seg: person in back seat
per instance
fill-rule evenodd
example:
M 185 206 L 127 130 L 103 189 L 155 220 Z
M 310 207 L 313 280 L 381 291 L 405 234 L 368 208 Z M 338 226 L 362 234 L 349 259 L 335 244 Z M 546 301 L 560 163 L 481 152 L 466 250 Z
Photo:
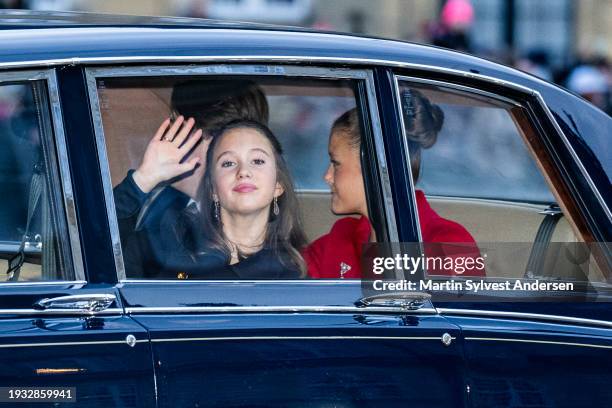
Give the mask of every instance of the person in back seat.
M 330 159 L 330 164 L 324 176 L 325 181 L 330 185 L 332 197 L 331 210 L 336 215 L 356 215 L 360 218 L 346 217 L 335 222 L 329 233 L 312 242 L 303 253 L 308 267 L 309 276 L 313 278 L 362 278 L 360 260 L 363 245 L 369 242 L 376 242 L 375 232 L 370 223 L 360 160 L 361 136 L 358 113 L 355 107 L 337 118 L 331 129 L 328 148 Z M 473 237 L 463 226 L 453 221 L 440 217 L 429 205 L 422 191 L 416 190 L 416 202 L 426 257 L 479 257 L 480 253 Z M 419 175 L 421 149 L 430 147 L 435 143 L 438 133 L 442 127 L 444 118 L 443 111 L 416 90 L 402 94 L 404 109 L 403 113 L 410 152 L 411 168 L 415 185 Z M 484 269 L 479 270 L 474 267 L 457 270 L 429 270 L 429 274 L 484 276 Z
M 195 167 L 185 166 L 185 171 L 172 179 L 151 185 L 147 177 L 151 173 L 150 169 L 142 169 L 142 164 L 135 170 L 130 170 L 124 180 L 114 188 L 114 197 L 127 278 L 159 278 L 164 267 L 163 262 L 166 256 L 162 243 L 175 236 L 169 230 L 174 227 L 183 210 L 188 206 L 197 207 L 198 192 L 204 172 L 204 166 L 194 164 L 204 162 L 206 151 L 213 134 L 227 123 L 236 120 L 253 120 L 266 125 L 269 117 L 268 103 L 262 90 L 257 84 L 247 79 L 226 79 L 188 80 L 174 84 L 171 97 L 171 106 L 176 125 L 185 128 L 185 131 L 195 133 L 199 128 L 202 141 L 187 153 L 183 160 L 185 164 L 192 163 Z

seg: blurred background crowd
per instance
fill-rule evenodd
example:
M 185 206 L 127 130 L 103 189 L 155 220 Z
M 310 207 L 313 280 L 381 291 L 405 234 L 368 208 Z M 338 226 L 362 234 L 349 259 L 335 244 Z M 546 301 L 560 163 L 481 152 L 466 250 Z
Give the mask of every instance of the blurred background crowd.
M 430 44 L 461 50 L 515 67 L 561 85 L 581 95 L 612 116 L 612 0 L 130 0 L 0 0 L 0 8 L 69 11 L 81 11 L 143 15 L 183 16 L 258 22 L 309 27 L 319 29 L 358 33 Z

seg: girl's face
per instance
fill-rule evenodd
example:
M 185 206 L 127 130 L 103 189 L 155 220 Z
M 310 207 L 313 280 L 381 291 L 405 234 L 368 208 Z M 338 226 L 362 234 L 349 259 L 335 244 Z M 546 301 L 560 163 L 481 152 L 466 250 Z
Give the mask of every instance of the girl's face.
M 253 215 L 261 212 L 266 214 L 274 197 L 282 194 L 284 190 L 276 178 L 276 162 L 272 146 L 266 137 L 256 130 L 249 128 L 234 128 L 224 133 L 215 148 L 212 166 L 214 188 L 223 212 L 232 215 Z
M 325 180 L 331 188 L 332 198 L 331 209 L 334 214 L 359 214 L 367 216 L 367 207 L 359 153 L 359 148 L 354 147 L 349 144 L 350 136 L 343 131 L 334 131 L 330 137 L 328 148 L 330 159 L 330 164 L 324 176 Z

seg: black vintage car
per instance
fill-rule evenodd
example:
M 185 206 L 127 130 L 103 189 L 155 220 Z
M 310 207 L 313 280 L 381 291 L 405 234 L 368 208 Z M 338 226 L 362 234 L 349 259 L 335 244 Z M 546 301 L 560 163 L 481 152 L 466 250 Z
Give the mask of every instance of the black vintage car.
M 577 96 L 525 73 L 465 54 L 410 43 L 296 29 L 184 19 L 127 17 L 6 11 L 0 14 L 0 203 L 0 252 L 3 268 L 0 289 L 0 401 L 21 406 L 65 406 L 94 407 L 384 407 L 545 407 L 612 406 L 612 310 L 608 304 L 612 279 L 611 118 Z M 363 134 L 361 161 L 370 217 L 379 243 L 425 243 L 415 197 L 424 193 L 435 212 L 466 227 L 486 258 L 486 277 L 471 279 L 480 289 L 467 291 L 468 276 L 452 275 L 452 281 L 466 286 L 373 295 L 365 292 L 360 279 L 344 279 L 342 264 L 335 279 L 207 279 L 205 275 L 164 275 L 149 264 L 132 273 L 133 251 L 122 245 L 114 190 L 141 161 L 146 145 L 164 118 L 172 115 L 172 94 L 178 85 L 194 80 L 215 86 L 236 80 L 255 84 L 266 97 L 270 127 L 281 141 L 295 184 L 308 240 L 327 234 L 337 217 L 330 212 L 330 191 L 322 176 L 330 163 L 327 154 L 330 126 L 341 113 L 356 108 Z M 444 112 L 444 122 L 434 145 L 422 151 L 419 180 L 412 177 L 405 121 L 407 92 L 422 94 Z M 491 283 L 525 283 L 518 291 L 500 292 Z M 436 283 L 442 278 L 421 269 L 421 278 Z M 554 290 L 570 283 L 572 291 Z

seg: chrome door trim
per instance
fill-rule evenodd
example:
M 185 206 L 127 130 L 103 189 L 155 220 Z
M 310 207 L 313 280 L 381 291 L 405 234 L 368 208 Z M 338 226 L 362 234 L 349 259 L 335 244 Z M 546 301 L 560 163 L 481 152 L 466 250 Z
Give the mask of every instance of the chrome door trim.
M 70 172 L 65 135 L 63 124 L 63 115 L 59 98 L 59 90 L 56 72 L 54 69 L 49 78 L 49 98 L 52 114 L 52 121 L 54 126 L 55 140 L 57 152 L 57 159 L 61 176 L 65 210 L 69 232 L 69 237 L 73 260 L 73 266 L 75 270 L 75 278 L 78 280 L 85 280 L 85 276 L 78 230 L 78 222 Z
M 156 343 L 175 342 L 198 341 L 225 341 L 264 340 L 435 340 L 440 341 L 441 335 L 439 336 L 251 336 L 229 337 L 201 337 L 169 338 L 151 339 L 151 342 Z M 452 341 L 456 339 L 456 337 L 451 337 Z
M 411 171 L 410 154 L 402 111 L 400 90 L 398 76 L 394 75 L 395 98 L 396 98 L 395 104 L 399 114 L 402 139 L 402 144 L 407 162 L 403 165 L 408 167 L 407 171 L 411 187 L 409 193 L 412 207 L 414 210 L 416 217 L 417 234 L 420 246 L 420 253 L 425 253 L 422 244 L 423 240 L 421 226 L 418 217 L 418 210 L 416 198 L 416 184 Z M 426 275 L 427 271 L 423 268 L 422 268 Z
M 126 280 L 126 276 L 115 208 L 107 153 L 96 80 L 99 78 L 126 77 L 177 76 L 196 75 L 241 75 L 318 78 L 323 79 L 348 79 L 364 81 L 366 86 L 367 103 L 371 120 L 378 163 L 378 171 L 383 192 L 383 197 L 390 242 L 397 242 L 398 238 L 389 175 L 385 154 L 385 149 L 381 130 L 372 71 L 367 69 L 331 68 L 273 65 L 268 64 L 256 65 L 239 65 L 222 64 L 195 67 L 167 66 L 125 67 L 119 68 L 86 68 L 86 80 L 91 104 L 95 136 L 103 182 L 105 201 L 109 223 L 114 257 L 119 282 Z
M 86 285 L 87 281 L 83 280 L 75 281 L 63 281 L 56 280 L 52 281 L 28 281 L 6 282 L 0 282 L 0 290 L 4 287 L 9 288 L 7 287 L 38 286 L 60 286 L 64 287 L 69 286 L 74 286 L 70 289 L 79 289 Z
M 484 310 L 464 309 L 442 308 L 436 308 L 437 312 L 442 315 L 461 316 L 475 316 L 482 317 L 505 318 L 510 318 L 528 320 L 536 320 L 571 324 L 591 326 L 598 326 L 612 328 L 612 322 L 608 321 L 582 318 L 565 316 L 516 312 L 498 311 Z
M 13 348 L 36 347 L 63 346 L 93 345 L 121 344 L 126 345 L 126 339 L 122 340 L 100 341 L 69 342 L 59 342 L 37 343 L 8 344 L 0 344 L 0 348 Z M 137 343 L 147 343 L 150 341 L 147 339 L 141 339 L 134 342 Z
M 382 134 L 382 124 L 380 119 L 376 91 L 374 85 L 374 77 L 371 69 L 366 70 L 368 77 L 366 84 L 367 99 L 373 133 L 378 166 L 378 174 L 383 195 L 383 205 L 387 222 L 389 238 L 389 242 L 398 242 L 399 238 L 395 215 L 395 210 L 393 202 L 393 196 L 390 181 L 389 169 L 386 160 L 385 147 Z M 399 279 L 403 278 L 398 270 L 396 270 L 396 277 Z
M 475 337 L 465 337 L 465 341 L 489 341 L 508 342 L 531 343 L 543 344 L 552 345 L 562 345 L 571 346 L 586 347 L 595 348 L 612 349 L 612 345 L 604 345 L 584 343 L 566 342 L 557 341 L 535 340 L 524 339 L 506 338 L 497 338 Z
M 123 314 L 123 310 L 120 308 L 111 308 L 97 312 L 91 312 L 83 310 L 70 310 L 64 309 L 48 310 L 26 309 L 0 309 L 0 315 L 41 316 L 88 316 L 111 315 L 119 315 Z
M 53 131 L 53 139 L 50 144 L 55 148 L 55 159 L 57 164 L 62 193 L 62 198 L 64 205 L 64 214 L 66 218 L 72 265 L 75 276 L 75 281 L 84 281 L 85 277 L 80 242 L 78 224 L 67 152 L 62 112 L 59 97 L 59 92 L 55 68 L 36 71 L 6 72 L 0 72 L 0 85 L 5 82 L 28 82 L 40 80 L 46 81 L 46 86 L 50 108 L 51 120 Z M 8 283 L 12 286 L 16 284 L 34 284 L 25 282 Z M 1 281 L 0 285 L 7 283 Z
M 130 315 L 147 314 L 187 314 L 191 313 L 214 314 L 253 313 L 340 313 L 363 314 L 382 314 L 405 315 L 435 315 L 438 313 L 435 308 L 430 307 L 414 310 L 402 310 L 395 307 L 367 307 L 345 306 L 227 306 L 217 307 L 213 306 L 197 307 L 192 307 L 186 306 L 184 307 L 126 307 L 125 312 Z
M 123 284 L 129 284 L 146 285 L 154 283 L 157 284 L 172 284 L 181 285 L 197 283 L 199 284 L 206 283 L 222 284 L 240 286 L 245 286 L 262 285 L 262 286 L 283 284 L 302 285 L 353 285 L 360 287 L 361 283 L 361 279 L 320 279 L 280 280 L 202 280 L 190 279 L 186 280 L 172 279 L 138 279 L 128 278 L 120 281 L 120 285 L 117 287 L 123 287 Z
M 446 82 L 445 81 L 422 78 L 404 75 L 394 75 L 396 82 L 403 81 L 421 83 L 421 84 L 438 86 L 442 87 L 455 89 L 465 93 L 470 93 L 479 95 L 499 101 L 503 103 L 509 104 L 520 108 L 522 105 L 511 99 L 500 95 L 469 86 Z M 531 91 L 533 94 L 535 91 Z

